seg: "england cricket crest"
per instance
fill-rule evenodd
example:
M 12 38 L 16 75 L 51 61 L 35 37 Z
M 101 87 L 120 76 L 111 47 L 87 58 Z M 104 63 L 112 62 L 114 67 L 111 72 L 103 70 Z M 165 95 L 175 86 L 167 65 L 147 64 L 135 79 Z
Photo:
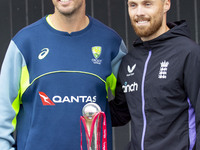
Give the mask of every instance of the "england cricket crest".
M 102 52 L 102 47 L 100 46 L 96 46 L 92 47 L 92 53 L 94 57 L 92 60 L 93 63 L 96 64 L 101 64 L 102 60 L 99 59 L 100 56 Z M 94 58 L 95 58 L 95 59 L 94 60 Z

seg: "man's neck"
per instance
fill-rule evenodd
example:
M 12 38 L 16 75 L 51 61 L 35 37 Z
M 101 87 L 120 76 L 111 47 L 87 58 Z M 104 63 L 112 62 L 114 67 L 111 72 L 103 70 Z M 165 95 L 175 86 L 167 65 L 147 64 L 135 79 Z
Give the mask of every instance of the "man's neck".
M 89 23 L 89 19 L 85 14 L 69 16 L 65 16 L 61 14 L 57 13 L 55 13 L 50 16 L 51 25 L 52 24 L 54 28 L 60 31 L 62 31 L 70 33 L 80 31 L 87 27 Z

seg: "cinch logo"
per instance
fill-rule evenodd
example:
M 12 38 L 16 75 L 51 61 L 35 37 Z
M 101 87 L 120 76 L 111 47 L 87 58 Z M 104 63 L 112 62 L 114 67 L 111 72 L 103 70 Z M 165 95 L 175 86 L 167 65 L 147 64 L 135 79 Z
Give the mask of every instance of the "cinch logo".
M 48 48 L 44 48 L 40 51 L 43 51 L 38 55 L 38 59 L 42 60 L 43 59 L 48 55 L 49 51 L 49 49 Z
M 133 73 L 134 69 L 135 71 L 136 65 L 135 63 L 131 68 L 128 64 L 127 68 L 128 74 L 125 76 L 130 76 L 134 75 L 134 71 Z
M 160 68 L 159 74 L 158 77 L 160 79 L 166 79 L 167 77 L 167 73 L 169 62 L 168 62 L 165 60 L 159 64 L 161 65 Z
M 62 97 L 58 95 L 52 97 L 52 100 L 50 100 L 50 99 L 45 93 L 41 92 L 39 92 L 39 95 L 42 101 L 43 105 L 54 105 L 60 103 L 72 103 L 76 102 L 77 103 L 81 103 L 96 102 L 96 96 L 66 96 Z
M 95 64 L 99 64 L 100 65 L 102 61 L 103 60 L 98 59 L 100 56 L 102 52 L 102 47 L 100 46 L 96 46 L 92 47 L 92 53 L 94 57 L 92 60 L 93 63 Z
M 132 84 L 131 85 L 127 84 L 127 83 L 126 81 L 122 87 L 124 93 L 135 92 L 133 91 L 138 91 L 138 84 L 135 82 Z

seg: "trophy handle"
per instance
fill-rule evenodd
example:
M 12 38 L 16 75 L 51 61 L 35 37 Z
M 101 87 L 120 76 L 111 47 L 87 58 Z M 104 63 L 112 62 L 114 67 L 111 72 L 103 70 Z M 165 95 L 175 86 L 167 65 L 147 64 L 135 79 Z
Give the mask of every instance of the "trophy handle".
M 103 130 L 102 137 L 102 150 L 107 150 L 107 133 L 106 116 L 104 112 L 99 112 L 95 114 L 93 120 L 92 118 L 91 128 L 90 132 L 89 132 L 87 127 L 85 118 L 82 116 L 80 117 L 80 121 L 81 137 L 81 150 L 83 150 L 82 145 L 82 131 L 81 122 L 82 120 L 85 129 L 87 145 L 88 150 L 90 150 L 91 146 L 93 133 L 94 131 L 95 123 L 97 123 L 97 138 L 98 136 L 97 141 L 97 149 L 95 150 L 100 150 L 100 139 L 101 127 L 102 117 L 103 119 L 103 128 L 102 132 Z M 97 120 L 98 122 L 95 121 Z

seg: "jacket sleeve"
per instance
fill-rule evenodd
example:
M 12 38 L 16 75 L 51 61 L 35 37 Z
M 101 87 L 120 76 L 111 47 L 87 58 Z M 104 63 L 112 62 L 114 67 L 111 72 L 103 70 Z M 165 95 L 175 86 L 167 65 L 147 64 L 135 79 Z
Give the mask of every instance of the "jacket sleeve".
M 129 122 L 131 118 L 129 112 L 127 103 L 125 94 L 124 93 L 122 87 L 120 75 L 121 70 L 123 62 L 123 60 L 122 59 L 122 64 L 120 65 L 118 74 L 116 87 L 115 91 L 115 95 L 114 99 L 109 102 L 110 110 L 111 114 L 112 126 L 120 126 L 124 125 Z
M 14 146 L 15 142 L 15 141 L 12 135 L 15 130 L 16 126 L 16 116 L 19 110 L 19 104 L 20 106 L 19 100 L 19 96 L 20 79 L 22 64 L 23 64 L 22 59 L 22 55 L 13 41 L 11 41 L 4 59 L 1 70 L 0 79 L 0 149 L 3 150 L 14 150 L 13 144 Z
M 112 125 L 114 127 L 118 126 L 122 126 L 128 123 L 131 119 L 125 95 L 122 90 L 124 90 L 120 87 L 122 87 L 119 81 L 119 78 L 118 80 L 115 94 L 115 98 L 111 101 L 109 103 L 111 115 Z
M 194 147 L 195 143 L 196 145 L 196 150 L 200 149 L 200 47 L 195 45 L 187 57 L 185 64 L 184 73 L 184 87 L 186 91 L 188 97 L 189 109 L 189 125 L 190 143 L 191 147 Z M 196 138 L 196 144 L 195 142 L 195 137 Z M 196 128 L 196 133 L 195 131 Z
M 121 63 L 122 58 L 127 54 L 127 49 L 125 45 L 123 40 L 121 40 L 121 43 L 118 50 L 118 54 L 115 57 L 111 62 L 112 74 L 109 76 L 108 77 L 106 80 L 106 88 L 108 95 L 109 98 L 107 99 L 112 99 L 112 98 L 115 94 L 115 90 L 116 86 L 117 78 L 119 67 Z M 111 91 L 111 95 L 109 91 L 109 89 Z

